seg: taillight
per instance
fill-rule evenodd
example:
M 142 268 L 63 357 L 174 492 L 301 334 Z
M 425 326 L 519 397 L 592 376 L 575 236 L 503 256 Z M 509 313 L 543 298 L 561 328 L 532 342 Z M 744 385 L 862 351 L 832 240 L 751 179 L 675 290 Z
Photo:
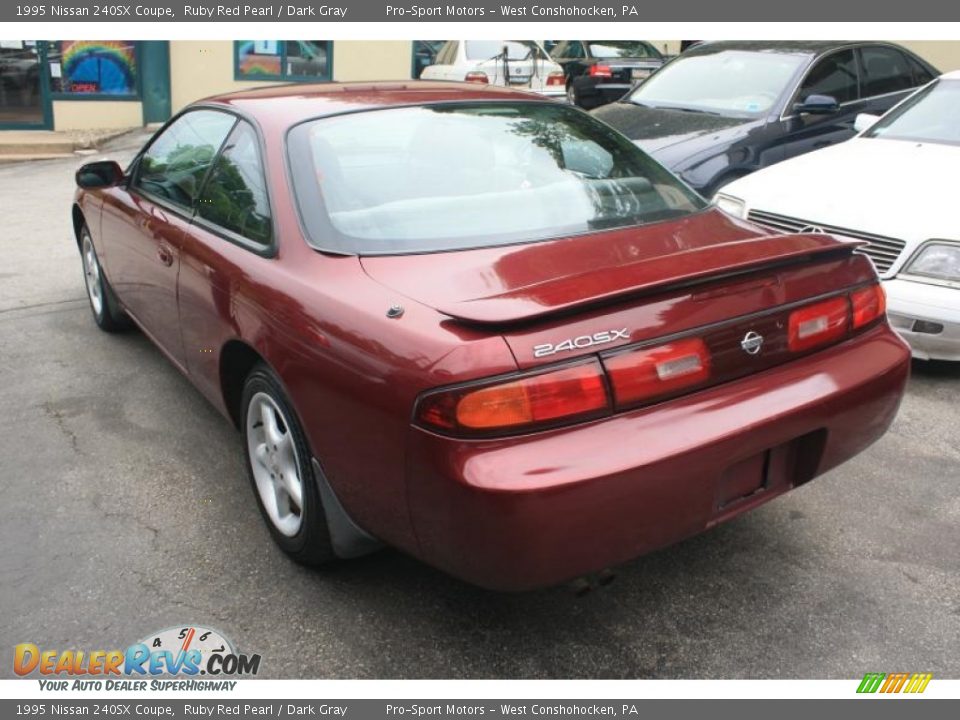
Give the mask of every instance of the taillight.
M 565 86 L 565 74 L 561 71 L 556 71 L 550 73 L 547 78 L 546 85 L 549 86 Z
M 482 71 L 471 71 L 466 74 L 465 78 L 465 82 L 470 82 L 474 83 L 487 84 L 489 83 L 489 79 L 486 73 Z
M 881 285 L 877 284 L 852 292 L 850 297 L 852 308 L 852 320 L 853 328 L 860 328 L 872 322 L 885 314 L 885 293 Z
M 610 406 L 602 370 L 598 361 L 586 363 L 479 387 L 475 386 L 444 391 L 425 396 L 418 405 L 416 416 L 421 423 L 438 429 L 467 434 L 494 434 L 503 430 L 522 431 L 544 427 L 575 419 L 584 419 L 606 413 Z
M 611 384 L 616 404 L 620 406 L 658 398 L 706 381 L 710 375 L 710 355 L 706 345 L 702 340 L 695 338 L 681 340 L 655 347 L 635 350 L 605 358 L 603 362 Z
M 589 74 L 591 77 L 610 78 L 613 74 L 610 66 L 599 64 L 595 64 L 590 67 Z
M 833 298 L 800 308 L 790 313 L 788 324 L 788 341 L 789 349 L 794 352 L 808 350 L 834 341 L 846 335 L 849 324 L 849 302 L 846 296 Z

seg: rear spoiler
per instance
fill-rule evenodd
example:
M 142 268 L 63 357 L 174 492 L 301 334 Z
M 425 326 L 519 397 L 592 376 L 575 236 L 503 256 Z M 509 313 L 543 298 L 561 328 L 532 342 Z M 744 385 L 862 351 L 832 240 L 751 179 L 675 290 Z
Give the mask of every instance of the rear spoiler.
M 839 240 L 827 234 L 802 234 L 768 235 L 683 250 L 605 269 L 601 287 L 596 282 L 596 270 L 572 274 L 485 297 L 439 304 L 436 309 L 453 318 L 470 324 L 491 325 L 515 325 L 664 291 L 680 289 L 722 279 L 826 257 L 848 255 L 868 242 Z

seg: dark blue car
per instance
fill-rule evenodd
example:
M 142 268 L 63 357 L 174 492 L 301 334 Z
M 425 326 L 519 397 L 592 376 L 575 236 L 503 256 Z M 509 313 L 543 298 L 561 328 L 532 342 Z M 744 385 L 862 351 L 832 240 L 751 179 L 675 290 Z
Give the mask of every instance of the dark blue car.
M 901 46 L 879 42 L 723 41 L 694 46 L 656 72 L 619 101 L 594 110 L 592 114 L 615 127 L 708 198 L 728 182 L 779 161 L 846 140 L 855 134 L 854 121 L 858 113 L 882 114 L 916 88 L 939 76 L 939 70 Z

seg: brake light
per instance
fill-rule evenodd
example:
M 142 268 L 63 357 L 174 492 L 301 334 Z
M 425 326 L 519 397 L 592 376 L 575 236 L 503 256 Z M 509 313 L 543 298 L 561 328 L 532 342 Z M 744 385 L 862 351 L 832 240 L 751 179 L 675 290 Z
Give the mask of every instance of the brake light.
M 565 74 L 561 71 L 555 71 L 550 73 L 547 77 L 546 84 L 548 86 L 565 86 Z
M 471 71 L 466 74 L 465 78 L 465 82 L 485 84 L 489 84 L 489 79 L 486 73 L 482 71 Z
M 849 324 L 849 300 L 844 296 L 833 298 L 804 307 L 794 311 L 790 314 L 788 322 L 788 345 L 790 350 L 795 352 L 807 350 L 837 340 L 846 334 Z
M 592 77 L 610 78 L 613 74 L 610 66 L 599 64 L 595 64 L 590 67 L 589 74 Z
M 870 323 L 885 314 L 885 293 L 881 285 L 877 284 L 852 292 L 850 297 L 852 306 L 852 320 L 853 328 L 860 328 Z
M 710 377 L 710 355 L 706 345 L 700 338 L 681 340 L 652 348 L 646 348 L 627 352 L 604 359 L 604 365 L 611 383 L 616 404 L 620 406 L 672 394 L 678 390 L 702 383 Z
M 559 420 L 582 419 L 604 413 L 609 409 L 609 401 L 601 367 L 597 361 L 587 363 L 478 388 L 470 387 L 439 392 L 423 397 L 415 414 L 420 422 L 440 429 L 477 434 L 494 433 L 500 430 L 524 430 L 554 424 Z

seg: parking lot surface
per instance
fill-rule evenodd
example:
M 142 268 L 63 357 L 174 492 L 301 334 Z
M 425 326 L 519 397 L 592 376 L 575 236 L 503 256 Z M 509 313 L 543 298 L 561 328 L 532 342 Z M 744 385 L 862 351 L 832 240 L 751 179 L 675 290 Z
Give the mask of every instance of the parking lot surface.
M 257 510 L 242 462 L 240 437 L 138 331 L 112 337 L 97 330 L 90 316 L 68 213 L 77 159 L 0 166 L 0 194 L 5 209 L 0 237 L 0 576 L 0 677 L 12 677 L 12 646 L 26 641 L 57 650 L 121 648 L 169 625 L 198 624 L 219 629 L 244 652 L 262 654 L 261 677 L 490 678 L 855 678 L 869 671 L 919 671 L 960 678 L 960 366 L 917 364 L 898 419 L 889 434 L 861 456 L 797 491 L 701 536 L 620 567 L 615 582 L 580 598 L 564 587 L 519 595 L 500 595 L 470 587 L 397 552 L 387 551 L 324 572 L 294 566 L 272 543 Z M 112 157 L 128 159 L 145 136 L 133 135 L 114 142 Z

